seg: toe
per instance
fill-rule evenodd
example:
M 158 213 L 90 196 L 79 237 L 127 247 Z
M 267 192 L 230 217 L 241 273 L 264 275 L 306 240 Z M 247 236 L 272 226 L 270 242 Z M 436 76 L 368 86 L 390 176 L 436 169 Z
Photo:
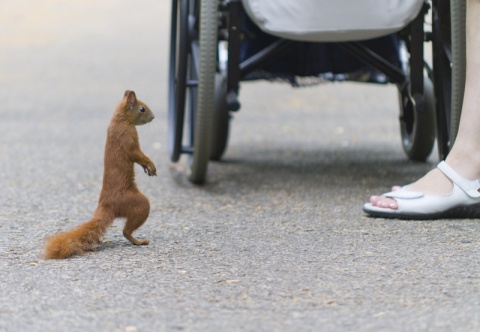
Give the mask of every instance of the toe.
M 396 201 L 393 199 L 385 197 L 384 197 L 378 201 L 377 204 L 378 207 L 387 208 L 394 210 L 398 209 L 398 205 Z
M 371 196 L 370 199 L 370 203 L 375 206 L 376 206 L 378 202 L 382 199 L 382 196 Z
M 382 208 L 388 208 L 393 210 L 397 210 L 398 208 L 398 204 L 394 199 L 383 196 L 372 196 L 370 199 L 370 203 L 375 206 Z

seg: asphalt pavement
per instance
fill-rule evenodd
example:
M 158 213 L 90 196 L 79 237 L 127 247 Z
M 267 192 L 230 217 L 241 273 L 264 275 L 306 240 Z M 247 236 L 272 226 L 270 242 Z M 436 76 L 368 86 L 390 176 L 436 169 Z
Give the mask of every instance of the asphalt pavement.
M 167 86 L 170 1 L 79 0 L 19 0 L 0 3 L 0 234 L 0 331 L 468 331 L 480 331 L 480 224 L 478 220 L 404 221 L 367 218 L 360 209 L 370 195 L 388 191 L 391 185 L 409 183 L 438 163 L 435 151 L 427 163 L 410 163 L 401 148 L 398 120 L 398 96 L 394 86 L 347 83 L 328 83 L 300 89 L 277 83 L 251 82 L 242 84 L 240 99 L 243 108 L 234 115 L 228 149 L 222 162 L 210 163 L 207 183 L 203 187 L 190 184 L 185 176 L 187 159 L 172 165 L 167 150 Z M 137 184 L 151 201 L 151 216 L 135 235 L 151 240 L 149 246 L 135 247 L 122 236 L 123 221 L 119 220 L 108 230 L 101 248 L 86 255 L 65 260 L 42 260 L 42 248 L 45 237 L 89 220 L 96 204 L 102 181 L 104 140 L 110 116 L 126 89 L 130 89 L 156 113 L 155 121 L 138 129 L 142 148 L 158 167 L 158 177 L 150 178 L 137 166 Z

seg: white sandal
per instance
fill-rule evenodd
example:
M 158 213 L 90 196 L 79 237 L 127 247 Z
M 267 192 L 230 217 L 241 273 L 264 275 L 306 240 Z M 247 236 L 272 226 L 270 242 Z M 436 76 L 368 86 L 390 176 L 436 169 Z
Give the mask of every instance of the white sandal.
M 421 220 L 430 219 L 453 218 L 480 218 L 480 178 L 475 180 L 469 180 L 465 179 L 449 166 L 446 162 L 442 161 L 437 166 L 453 183 L 453 190 L 448 194 L 438 196 L 409 191 L 406 187 L 382 195 L 396 200 L 398 204 L 398 209 L 394 210 L 375 206 L 370 203 L 366 203 L 363 207 L 363 211 L 372 216 L 377 217 Z

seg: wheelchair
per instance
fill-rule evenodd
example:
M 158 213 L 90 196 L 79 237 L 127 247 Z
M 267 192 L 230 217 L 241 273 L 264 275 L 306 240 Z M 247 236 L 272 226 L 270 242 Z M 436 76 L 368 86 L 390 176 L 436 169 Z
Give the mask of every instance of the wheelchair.
M 321 0 L 172 0 L 169 74 L 168 115 L 168 145 L 171 162 L 178 162 L 182 154 L 189 154 L 188 179 L 198 185 L 205 181 L 209 161 L 220 160 L 227 147 L 232 112 L 240 110 L 239 89 L 241 81 L 279 77 L 295 85 L 297 77 L 319 77 L 330 80 L 359 80 L 363 82 L 381 84 L 395 84 L 399 90 L 400 128 L 403 149 L 410 160 L 425 161 L 432 152 L 436 139 L 440 159 L 445 158 L 455 137 L 460 114 L 465 73 L 465 0 L 406 0 L 401 2 L 386 0 L 361 0 L 353 2 Z M 349 7 L 356 4 L 346 15 L 366 16 L 358 25 L 339 24 L 327 19 L 333 15 L 327 12 L 343 13 L 342 4 Z M 365 21 L 372 20 L 368 15 L 368 6 L 382 7 L 389 13 L 395 13 L 396 18 L 365 27 Z M 427 41 L 432 48 L 432 61 L 430 66 L 425 59 L 424 50 Z M 312 13 L 326 11 L 321 19 L 311 18 Z M 391 8 L 400 4 L 409 8 Z M 316 22 L 325 25 L 311 27 Z M 385 13 L 379 12 L 379 16 L 385 18 Z M 300 6 L 311 7 L 302 11 Z M 307 23 L 298 25 L 295 20 Z

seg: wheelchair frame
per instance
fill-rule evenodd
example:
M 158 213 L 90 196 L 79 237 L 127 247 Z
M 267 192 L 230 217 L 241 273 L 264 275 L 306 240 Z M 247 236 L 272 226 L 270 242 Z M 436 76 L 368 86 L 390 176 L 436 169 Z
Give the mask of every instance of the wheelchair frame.
M 182 154 L 190 154 L 188 178 L 194 183 L 205 182 L 208 161 L 220 159 L 226 149 L 230 122 L 230 113 L 240 110 L 238 95 L 240 82 L 251 72 L 269 62 L 288 48 L 292 41 L 280 38 L 245 60 L 241 61 L 241 46 L 244 35 L 241 24 L 244 11 L 240 0 L 172 0 L 172 9 L 169 87 L 169 147 L 171 160 L 176 163 Z M 410 55 L 408 72 L 392 64 L 357 41 L 335 43 L 370 66 L 383 73 L 390 82 L 398 86 L 400 94 L 400 123 L 403 147 L 408 157 L 413 160 L 425 160 L 433 148 L 436 130 L 440 158 L 444 158 L 449 151 L 452 87 L 452 64 L 450 6 L 447 1 L 434 0 L 430 3 L 426 0 L 419 15 L 398 34 L 405 43 Z M 228 42 L 228 59 L 225 79 L 220 72 L 218 66 L 218 40 Z M 431 41 L 433 45 L 433 68 L 428 67 L 424 59 L 424 41 Z M 425 16 L 432 12 L 432 31 L 424 31 Z M 187 144 L 183 144 L 184 138 L 183 127 L 187 128 Z M 436 98 L 434 98 L 430 81 L 433 81 Z M 437 125 L 435 129 L 435 116 Z

